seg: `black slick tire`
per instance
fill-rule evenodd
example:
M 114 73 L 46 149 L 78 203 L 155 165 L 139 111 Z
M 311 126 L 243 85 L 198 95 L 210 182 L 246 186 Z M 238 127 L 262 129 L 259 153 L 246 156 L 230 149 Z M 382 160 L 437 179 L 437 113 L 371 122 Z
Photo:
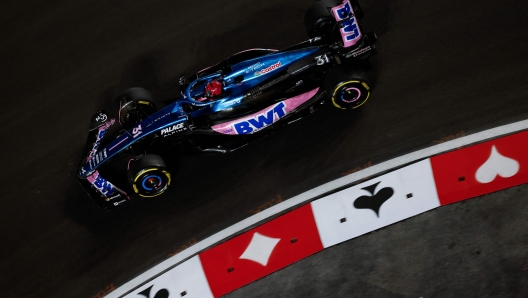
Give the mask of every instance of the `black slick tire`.
M 332 15 L 330 9 L 331 7 L 335 7 L 341 3 L 341 0 L 320 0 L 313 4 L 305 13 L 304 20 L 306 31 L 310 38 L 312 38 L 326 34 L 330 32 L 335 24 L 335 20 Z
M 134 192 L 140 196 L 146 198 L 155 197 L 164 193 L 170 185 L 171 181 L 171 176 L 167 169 L 164 161 L 160 156 L 151 154 L 143 156 L 140 159 L 131 161 L 128 171 L 128 180 Z
M 371 86 L 368 76 L 364 70 L 350 70 L 343 67 L 335 67 L 328 72 L 325 79 L 325 86 L 328 98 L 332 103 L 334 107 L 345 110 L 355 109 L 360 107 L 370 98 Z
M 118 98 L 119 103 L 119 122 L 125 129 L 129 129 L 135 126 L 144 119 L 157 111 L 155 104 L 153 102 L 153 97 L 149 91 L 140 87 L 136 87 L 125 90 Z

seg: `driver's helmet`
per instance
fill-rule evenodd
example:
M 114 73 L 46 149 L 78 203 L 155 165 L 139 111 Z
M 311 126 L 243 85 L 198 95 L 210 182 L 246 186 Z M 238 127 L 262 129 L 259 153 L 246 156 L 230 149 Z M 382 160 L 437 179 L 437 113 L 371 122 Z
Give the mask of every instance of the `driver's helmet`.
M 205 96 L 209 98 L 213 98 L 221 94 L 222 92 L 222 84 L 220 81 L 216 80 L 212 80 L 206 85 L 205 90 Z

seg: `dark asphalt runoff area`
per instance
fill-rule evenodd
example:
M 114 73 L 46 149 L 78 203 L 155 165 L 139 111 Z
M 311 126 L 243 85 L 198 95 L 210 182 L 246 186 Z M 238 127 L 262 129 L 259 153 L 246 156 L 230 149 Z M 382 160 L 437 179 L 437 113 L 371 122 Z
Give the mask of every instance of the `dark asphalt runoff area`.
M 175 182 L 164 196 L 150 200 L 136 200 L 110 213 L 101 213 L 74 178 L 92 113 L 109 104 L 121 90 L 135 86 L 147 87 L 157 99 L 176 97 L 178 77 L 183 73 L 191 74 L 238 51 L 254 47 L 283 48 L 307 39 L 302 16 L 313 1 L 290 0 L 246 1 L 241 0 L 183 1 L 114 1 L 4 1 L 0 2 L 0 99 L 2 110 L 0 114 L 0 203 L 0 287 L 3 297 L 92 297 L 122 284 L 160 262 L 172 254 L 278 202 L 359 169 L 463 135 L 528 118 L 528 0 L 409 1 L 361 0 L 366 14 L 363 26 L 378 33 L 378 55 L 372 59 L 375 69 L 371 74 L 377 81 L 375 90 L 365 107 L 358 112 L 342 112 L 329 107 L 229 155 L 183 157 L 174 173 Z M 307 268 L 314 260 L 312 282 L 322 288 L 307 292 L 300 285 L 293 266 L 277 274 L 283 279 L 269 295 L 295 297 L 344 295 L 355 284 L 364 296 L 448 297 L 460 292 L 470 297 L 501 296 L 518 297 L 526 288 L 528 259 L 526 205 L 528 198 L 523 187 L 492 196 L 444 207 L 335 247 L 299 263 Z M 244 297 L 263 295 L 257 283 L 246 288 Z M 354 265 L 353 271 L 333 271 L 343 253 L 343 264 Z

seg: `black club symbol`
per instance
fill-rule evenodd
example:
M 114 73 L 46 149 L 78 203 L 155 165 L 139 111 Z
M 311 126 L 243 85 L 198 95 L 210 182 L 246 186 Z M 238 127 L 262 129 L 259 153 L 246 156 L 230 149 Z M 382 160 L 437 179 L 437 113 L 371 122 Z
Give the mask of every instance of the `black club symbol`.
M 166 289 L 162 289 L 158 291 L 157 291 L 155 295 L 152 298 L 169 298 L 169 291 Z M 139 293 L 138 294 L 138 295 L 142 295 L 148 298 L 151 298 L 150 293 L 151 289 L 152 289 L 153 285 Z

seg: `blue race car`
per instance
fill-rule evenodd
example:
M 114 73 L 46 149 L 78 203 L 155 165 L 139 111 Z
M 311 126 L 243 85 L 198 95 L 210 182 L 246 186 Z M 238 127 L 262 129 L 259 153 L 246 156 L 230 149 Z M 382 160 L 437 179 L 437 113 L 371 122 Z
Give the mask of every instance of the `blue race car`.
M 376 53 L 374 32 L 365 33 L 359 22 L 364 13 L 356 0 L 321 0 L 312 5 L 305 14 L 305 27 L 311 39 L 283 50 L 251 49 L 235 54 L 217 64 L 200 71 L 190 78 L 182 76 L 179 81 L 181 94 L 178 98 L 165 101 L 167 105 L 158 111 L 148 90 L 138 87 L 127 90 L 118 96 L 119 111 L 114 119 L 103 110 L 93 115 L 88 138 L 78 172 L 78 179 L 98 205 L 105 211 L 129 202 L 132 193 L 142 197 L 153 197 L 163 194 L 171 184 L 171 173 L 162 156 L 176 152 L 230 152 L 276 128 L 292 122 L 311 113 L 321 105 L 328 102 L 340 109 L 354 109 L 363 105 L 370 96 L 371 88 L 366 72 L 371 67 L 368 58 Z

